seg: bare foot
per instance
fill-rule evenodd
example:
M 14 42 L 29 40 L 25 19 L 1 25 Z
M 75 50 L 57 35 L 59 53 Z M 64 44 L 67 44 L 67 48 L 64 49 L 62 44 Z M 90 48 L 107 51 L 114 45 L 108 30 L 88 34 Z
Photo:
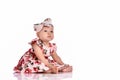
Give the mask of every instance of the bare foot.
M 64 69 L 70 66 L 68 65 L 64 65 L 64 66 L 59 68 L 59 72 L 63 72 Z
M 68 67 L 62 70 L 64 72 L 72 72 L 72 66 L 68 66 Z
M 52 70 L 50 69 L 46 71 L 44 72 L 46 73 L 52 73 Z

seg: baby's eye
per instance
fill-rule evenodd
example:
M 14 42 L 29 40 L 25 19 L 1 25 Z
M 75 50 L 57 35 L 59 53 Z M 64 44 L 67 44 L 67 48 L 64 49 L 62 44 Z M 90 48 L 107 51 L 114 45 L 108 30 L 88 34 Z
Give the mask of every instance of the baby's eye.
M 52 33 L 53 33 L 53 31 L 49 31 Z
M 47 32 L 47 30 L 44 30 L 44 32 Z

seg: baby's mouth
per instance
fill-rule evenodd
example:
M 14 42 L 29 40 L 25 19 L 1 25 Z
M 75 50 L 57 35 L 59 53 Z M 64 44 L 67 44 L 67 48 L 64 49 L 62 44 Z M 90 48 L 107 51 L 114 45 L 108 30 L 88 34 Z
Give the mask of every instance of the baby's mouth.
M 48 38 L 51 38 L 51 36 L 48 36 Z

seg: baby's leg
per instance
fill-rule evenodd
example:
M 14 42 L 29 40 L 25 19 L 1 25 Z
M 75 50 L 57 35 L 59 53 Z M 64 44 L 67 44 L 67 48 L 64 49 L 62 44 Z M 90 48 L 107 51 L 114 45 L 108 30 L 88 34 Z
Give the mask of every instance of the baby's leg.
M 57 67 L 53 67 L 53 68 L 46 71 L 44 72 L 46 73 L 50 73 L 57 74 L 58 72 L 58 68 Z
M 52 73 L 52 70 L 50 69 L 46 71 L 44 72 L 46 73 Z

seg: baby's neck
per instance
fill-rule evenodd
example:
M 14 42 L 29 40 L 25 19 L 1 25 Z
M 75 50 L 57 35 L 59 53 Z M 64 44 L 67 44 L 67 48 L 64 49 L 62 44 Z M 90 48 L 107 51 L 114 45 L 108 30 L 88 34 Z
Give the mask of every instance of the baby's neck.
M 45 46 L 49 47 L 50 46 L 50 42 L 48 41 L 44 41 L 40 40 Z
M 49 42 L 43 42 L 44 45 L 49 47 Z

